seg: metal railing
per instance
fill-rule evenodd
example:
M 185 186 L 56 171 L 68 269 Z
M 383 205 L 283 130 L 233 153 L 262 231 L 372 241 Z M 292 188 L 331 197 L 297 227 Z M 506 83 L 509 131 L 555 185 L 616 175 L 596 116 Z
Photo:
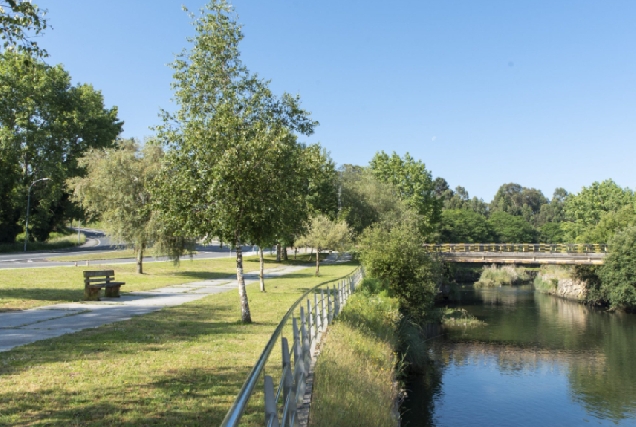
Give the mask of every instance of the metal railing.
M 326 328 L 340 312 L 350 296 L 355 290 L 363 276 L 363 271 L 360 266 L 352 273 L 340 279 L 331 287 L 332 281 L 318 285 L 303 294 L 289 309 L 273 333 L 255 365 L 243 385 L 238 395 L 220 426 L 227 427 L 234 427 L 238 425 L 259 380 L 263 376 L 265 416 L 265 425 L 269 427 L 294 427 L 298 425 L 298 409 L 301 405 L 305 394 L 306 382 L 311 360 Z M 278 376 L 278 385 L 275 389 L 274 377 L 265 374 L 265 367 L 280 337 L 282 366 Z M 292 322 L 292 344 L 290 349 L 288 338 L 283 335 L 290 318 Z M 306 311 L 303 303 L 306 299 Z M 298 317 L 294 314 L 298 308 Z
M 458 252 L 518 252 L 541 253 L 564 253 L 573 254 L 608 253 L 607 244 L 594 244 L 572 243 L 563 244 L 529 243 L 457 243 L 453 244 L 445 243 L 439 244 L 424 244 L 424 247 L 430 252 L 449 253 Z

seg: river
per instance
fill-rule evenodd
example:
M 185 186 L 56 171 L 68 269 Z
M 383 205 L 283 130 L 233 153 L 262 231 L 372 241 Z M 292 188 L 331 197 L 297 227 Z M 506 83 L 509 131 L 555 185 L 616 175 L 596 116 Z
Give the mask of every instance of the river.
M 578 303 L 535 292 L 531 285 L 480 289 L 466 284 L 458 288 L 458 301 L 454 306 L 466 309 L 469 313 L 486 322 L 486 326 L 451 329 L 428 341 L 430 365 L 425 375 L 412 377 L 406 385 L 408 396 L 403 404 L 403 427 L 436 426 L 582 426 L 587 425 L 636 426 L 636 314 L 602 312 Z

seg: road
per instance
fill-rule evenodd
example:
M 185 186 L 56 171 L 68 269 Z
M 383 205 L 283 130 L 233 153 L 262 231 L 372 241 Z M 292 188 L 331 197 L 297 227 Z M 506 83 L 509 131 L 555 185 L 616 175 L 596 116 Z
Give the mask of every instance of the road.
M 81 246 L 53 251 L 4 254 L 0 255 L 0 269 L 31 268 L 65 266 L 75 266 L 75 261 L 55 261 L 55 257 L 65 257 L 77 255 L 79 259 L 88 252 L 92 253 L 109 252 L 120 249 L 119 245 L 113 245 L 108 237 L 100 230 L 82 229 L 87 238 L 87 242 Z M 193 255 L 193 259 L 206 259 L 230 256 L 235 253 L 226 246 L 222 248 L 218 245 L 197 245 L 196 249 L 197 253 Z M 135 262 L 134 258 L 122 258 L 124 259 L 91 260 L 90 265 L 130 263 Z M 144 263 L 160 261 L 166 261 L 168 257 L 155 257 L 149 256 L 144 258 Z M 243 246 L 242 249 L 245 255 L 251 255 L 256 253 L 256 248 L 251 246 Z

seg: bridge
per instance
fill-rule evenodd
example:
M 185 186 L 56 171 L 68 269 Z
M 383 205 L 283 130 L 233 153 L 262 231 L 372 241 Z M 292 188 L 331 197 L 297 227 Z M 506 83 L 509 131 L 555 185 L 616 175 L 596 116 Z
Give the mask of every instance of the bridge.
M 529 244 L 523 243 L 519 244 L 497 243 L 460 243 L 452 244 L 445 243 L 441 244 L 423 244 L 430 253 L 437 253 L 447 262 L 502 264 L 543 264 L 566 265 L 602 265 L 608 249 L 606 244 Z

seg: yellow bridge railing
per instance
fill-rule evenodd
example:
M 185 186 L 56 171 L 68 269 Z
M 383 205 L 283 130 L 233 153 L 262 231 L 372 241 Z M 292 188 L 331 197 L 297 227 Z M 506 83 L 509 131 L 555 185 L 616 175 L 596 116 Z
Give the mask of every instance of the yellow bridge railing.
M 539 253 L 558 253 L 581 254 L 588 254 L 592 253 L 605 254 L 608 250 L 606 244 L 593 244 L 573 243 L 557 244 L 535 243 L 440 243 L 436 244 L 432 243 L 423 245 L 430 252 L 448 253 L 461 252 L 516 252 Z

